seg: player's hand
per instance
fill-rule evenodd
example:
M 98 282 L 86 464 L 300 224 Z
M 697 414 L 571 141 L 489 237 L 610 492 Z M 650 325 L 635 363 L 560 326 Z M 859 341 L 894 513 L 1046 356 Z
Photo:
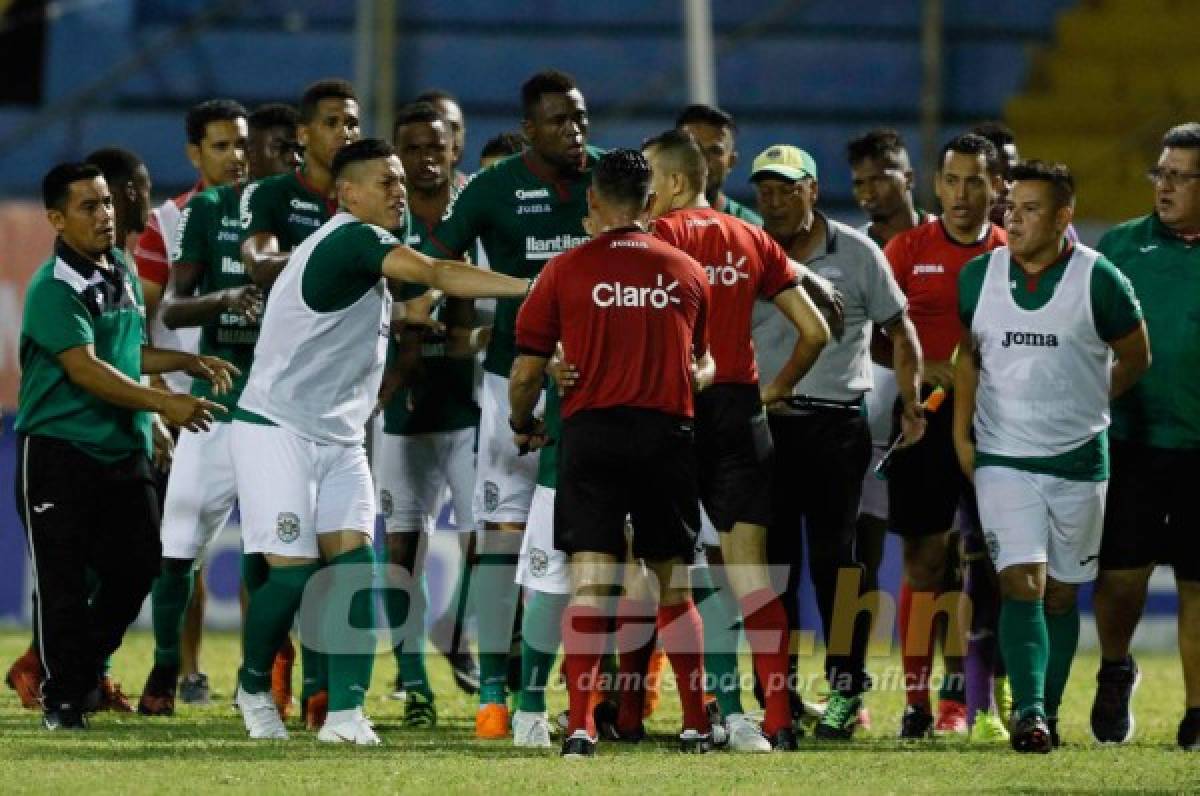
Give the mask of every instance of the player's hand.
M 214 420 L 214 413 L 228 413 L 226 408 L 210 400 L 181 393 L 173 393 L 168 396 L 163 405 L 161 413 L 168 423 L 194 432 L 207 431 Z
M 514 431 L 514 442 L 518 449 L 518 455 L 522 456 L 553 444 L 554 440 L 548 436 L 544 419 L 536 417 L 532 419 L 523 433 Z M 510 418 L 510 427 L 514 426 Z
M 830 329 L 831 334 L 835 340 L 841 341 L 845 328 L 845 317 L 844 298 L 832 282 L 808 270 L 802 282 L 802 286 L 824 318 Z
M 896 449 L 905 448 L 915 444 L 922 438 L 925 432 L 927 423 L 924 413 L 924 406 L 918 402 L 909 403 L 905 402 L 900 418 L 901 426 L 901 440 Z
M 950 361 L 924 361 L 922 381 L 934 387 L 941 387 L 948 389 L 953 388 L 955 365 Z
M 764 407 L 770 410 L 774 406 L 781 403 L 792 394 L 792 390 L 776 382 L 772 382 L 761 389 L 761 399 Z
M 208 381 L 212 386 L 214 395 L 224 395 L 232 390 L 234 377 L 241 374 L 240 369 L 225 360 L 218 357 L 206 355 L 194 355 L 186 370 L 190 376 Z
M 393 400 L 398 390 L 403 387 L 405 380 L 405 375 L 399 368 L 388 368 L 384 373 L 380 388 L 374 413 L 378 413 Z
M 166 472 L 170 467 L 173 456 L 174 444 L 174 438 L 159 414 L 155 413 L 151 415 L 152 421 L 153 463 L 160 472 Z
M 561 360 L 555 357 L 548 364 L 547 369 L 554 381 L 559 396 L 564 397 L 579 383 L 579 372 L 575 365 Z
M 221 291 L 225 310 L 239 315 L 249 322 L 255 322 L 261 317 L 263 306 L 263 293 L 256 285 L 249 284 L 243 286 L 231 288 Z
M 955 434 L 954 444 L 956 453 L 960 467 L 968 479 L 973 483 L 974 477 L 975 445 L 969 440 L 961 440 Z

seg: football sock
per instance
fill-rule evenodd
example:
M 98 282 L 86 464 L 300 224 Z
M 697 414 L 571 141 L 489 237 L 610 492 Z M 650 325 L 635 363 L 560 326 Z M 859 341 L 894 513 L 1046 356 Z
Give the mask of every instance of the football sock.
M 765 710 L 763 730 L 769 737 L 792 723 L 788 682 L 790 657 L 789 652 L 790 635 L 786 611 L 781 601 L 769 590 L 747 594 L 741 601 L 742 611 L 747 640 L 752 650 L 755 671 L 762 690 Z
M 281 567 L 270 567 L 266 582 L 250 595 L 243 631 L 244 660 L 239 675 L 239 681 L 243 689 L 250 693 L 262 693 L 270 690 L 272 665 L 277 651 L 285 638 L 300 607 L 308 579 L 321 568 L 318 563 Z
M 568 737 L 576 731 L 584 729 L 591 738 L 596 738 L 596 730 L 592 713 L 588 708 L 591 690 L 595 687 L 600 658 L 604 650 L 608 621 L 603 611 L 587 605 L 569 605 L 563 613 L 564 670 L 567 683 L 569 707 L 566 733 Z
M 715 588 L 708 568 L 700 568 L 693 571 L 693 595 L 702 618 L 704 631 L 704 661 L 706 677 L 706 689 L 715 695 L 723 716 L 744 713 L 741 701 L 741 685 L 737 658 L 740 626 L 738 604 L 731 590 Z
M 618 671 L 615 683 L 618 705 L 617 727 L 624 734 L 635 734 L 642 725 L 650 659 L 657 642 L 656 626 L 658 609 L 654 603 L 642 600 L 623 598 L 617 602 L 616 634 L 616 645 L 618 653 Z
M 241 570 L 242 582 L 246 589 L 248 594 L 252 594 L 258 588 L 265 583 L 269 573 L 269 567 L 263 554 L 241 554 Z
M 1005 598 L 1002 603 L 999 622 L 999 641 L 1006 663 L 1016 709 L 1021 716 L 1033 713 L 1044 713 L 1044 701 L 1046 672 L 1049 649 L 1048 629 L 1042 600 L 1022 601 Z
M 703 634 L 702 620 L 692 599 L 688 599 L 680 604 L 659 606 L 657 617 L 658 632 L 664 649 L 675 675 L 683 713 L 683 727 L 705 733 L 710 732 L 711 728 L 708 716 L 704 707 Z
M 324 604 L 321 638 L 329 651 L 326 657 L 329 682 L 328 712 L 350 710 L 363 705 L 370 684 L 376 646 L 374 603 L 374 552 L 371 546 L 365 545 L 344 553 L 330 560 L 331 582 Z
M 152 586 L 152 620 L 155 642 L 154 661 L 156 666 L 179 666 L 181 658 L 181 638 L 186 610 L 193 591 L 195 574 L 191 562 L 180 562 L 174 559 L 163 559 L 162 567 Z
M 1071 667 L 1077 648 L 1080 630 L 1080 616 L 1077 606 L 1073 606 L 1069 612 L 1062 614 L 1046 614 L 1045 618 L 1049 648 L 1045 680 L 1045 708 L 1047 716 L 1056 717 L 1069 676 Z
M 966 558 L 965 591 L 971 606 L 971 621 L 964 667 L 968 722 L 973 725 L 976 713 L 980 711 L 991 711 L 994 707 L 994 676 L 997 668 L 998 648 L 996 637 L 996 629 L 998 618 L 999 598 L 995 576 L 991 571 L 992 565 L 984 552 L 975 552 Z
M 534 592 L 526 603 L 522 626 L 521 687 L 519 698 L 519 710 L 527 712 L 546 712 L 545 691 L 562 638 L 562 619 L 569 600 L 569 595 L 540 592 Z
M 901 587 L 899 601 L 898 616 L 906 701 L 907 705 L 918 705 L 929 707 L 929 686 L 932 664 L 932 654 L 935 635 L 932 626 L 927 626 L 925 630 L 927 640 L 923 645 L 917 640 L 910 640 L 910 630 L 914 600 L 931 607 L 935 592 L 914 592 L 906 581 Z M 929 615 L 926 609 L 924 619 L 928 621 Z
M 480 673 L 480 704 L 505 704 L 509 656 L 517 603 L 520 596 L 520 586 L 514 582 L 517 555 L 505 553 L 481 553 L 473 579 L 472 600 L 477 619 Z

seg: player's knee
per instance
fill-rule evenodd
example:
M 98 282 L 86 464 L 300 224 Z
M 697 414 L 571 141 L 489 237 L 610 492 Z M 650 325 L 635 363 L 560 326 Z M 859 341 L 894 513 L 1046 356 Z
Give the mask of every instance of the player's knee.
M 1024 601 L 1034 601 L 1043 598 L 1045 590 L 1045 577 L 1039 564 L 1016 564 L 1006 568 L 999 573 L 1001 592 L 1004 597 Z
M 1070 613 L 1076 607 L 1077 589 L 1075 585 L 1062 583 L 1048 579 L 1046 584 L 1044 600 L 1044 609 L 1047 614 L 1056 616 Z

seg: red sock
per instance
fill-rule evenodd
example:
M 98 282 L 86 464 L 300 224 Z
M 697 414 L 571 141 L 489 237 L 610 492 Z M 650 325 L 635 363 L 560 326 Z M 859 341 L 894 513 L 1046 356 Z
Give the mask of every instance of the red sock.
M 619 666 L 616 688 L 619 708 L 617 722 L 618 729 L 624 734 L 634 734 L 642 727 L 646 688 L 646 680 L 650 659 L 656 643 L 655 623 L 656 607 L 652 602 L 622 598 L 617 604 L 616 637 Z
M 931 673 L 934 636 L 932 627 L 927 629 L 928 641 L 922 650 L 909 643 L 909 631 L 914 597 L 928 595 L 930 602 L 937 596 L 935 592 L 914 592 L 907 582 L 903 582 L 900 590 L 898 616 L 906 699 L 907 705 L 919 705 L 929 708 L 929 682 Z
M 747 639 L 752 651 L 755 670 L 764 692 L 765 712 L 762 731 L 769 737 L 792 724 L 791 711 L 787 682 L 789 665 L 789 629 L 786 611 L 781 601 L 768 589 L 746 595 L 741 601 L 743 620 Z
M 693 601 L 689 599 L 679 604 L 659 607 L 657 615 L 657 625 L 662 644 L 675 675 L 683 712 L 684 729 L 694 729 L 705 735 L 712 730 L 704 707 L 703 626 L 700 615 Z
M 600 660 L 605 648 L 605 637 L 607 630 L 607 619 L 600 610 L 593 607 L 580 605 L 569 605 L 563 614 L 564 669 L 569 699 L 568 735 L 583 728 L 591 738 L 597 737 L 592 712 L 588 709 L 590 694 L 596 684 Z

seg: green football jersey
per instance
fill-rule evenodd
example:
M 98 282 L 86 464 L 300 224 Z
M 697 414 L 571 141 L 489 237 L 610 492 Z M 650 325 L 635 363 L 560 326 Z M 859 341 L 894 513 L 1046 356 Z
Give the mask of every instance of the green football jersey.
M 546 426 L 546 433 L 555 442 L 545 447 L 540 450 L 537 480 L 538 485 L 556 490 L 557 482 L 558 451 L 561 444 L 561 400 L 558 394 L 557 386 L 551 379 L 545 391 L 545 399 L 543 420 Z
M 177 248 L 172 258 L 174 262 L 196 265 L 202 269 L 195 295 L 206 295 L 217 291 L 245 286 L 251 282 L 240 257 L 240 198 L 243 188 L 235 185 L 223 185 L 197 193 L 187 204 L 180 217 Z M 222 395 L 214 395 L 210 382 L 199 379 L 193 381 L 192 394 L 218 402 L 232 410 L 236 405 L 248 375 L 259 330 L 258 321 L 248 321 L 239 313 L 223 312 L 218 318 L 202 327 L 199 348 L 201 354 L 217 356 L 234 364 L 242 373 L 234 379 L 233 389 Z M 228 421 L 232 415 L 216 413 L 216 420 Z
M 558 180 L 539 171 L 528 152 L 509 157 L 474 175 L 448 209 L 446 215 L 421 250 L 432 256 L 458 258 L 471 249 L 477 239 L 481 242 L 493 271 L 520 278 L 536 277 L 551 257 L 575 247 L 587 239 L 581 222 L 587 213 L 586 191 L 590 183 L 590 169 L 602 152 L 596 148 L 587 147 L 587 168 L 571 180 Z M 515 322 L 521 299 L 498 299 L 491 341 L 483 364 L 484 370 L 508 378 L 515 355 Z
M 1098 247 L 1130 280 L 1142 306 L 1152 350 L 1152 365 L 1139 381 L 1112 404 L 1112 434 L 1116 438 L 1168 449 L 1200 449 L 1200 244 L 1187 242 L 1172 234 L 1154 214 L 1120 224 L 1103 236 Z
M 457 431 L 478 425 L 480 410 L 475 400 L 475 358 L 450 358 L 446 356 L 444 342 L 432 340 L 422 346 L 424 377 L 420 384 L 409 390 L 400 390 L 384 408 L 384 433 L 401 435 Z M 411 247 L 420 249 L 432 231 L 431 225 L 409 212 L 402 241 Z M 389 343 L 389 361 L 395 356 L 399 347 L 393 338 Z M 413 408 L 409 411 L 410 392 Z
M 1131 333 L 1142 320 L 1138 301 L 1128 280 L 1103 255 L 1096 260 L 1091 276 L 1090 295 L 1096 332 L 1102 340 L 1112 341 Z M 1104 481 L 1110 476 L 1106 430 L 1074 450 L 1054 456 L 1019 458 L 977 452 L 975 466 L 996 465 L 1073 480 L 1088 481 Z M 1053 297 L 1056 289 L 1067 269 L 1070 252 L 1066 252 L 1055 263 L 1034 278 L 1029 277 L 1015 262 L 1010 262 L 1009 279 L 1013 301 L 1027 312 L 1042 309 Z M 991 253 L 974 258 L 965 265 L 959 276 L 959 313 L 964 326 L 969 329 L 980 299 Z
M 92 344 L 96 357 L 135 382 L 142 378 L 142 347 L 145 341 L 145 309 L 140 282 L 123 255 L 116 248 L 108 252 L 113 268 L 105 271 L 58 240 L 54 255 L 36 271 L 26 291 L 20 338 L 21 376 L 15 429 L 21 433 L 65 440 L 102 462 L 116 462 L 138 452 L 149 454 L 151 447 L 151 415 L 115 406 L 80 388 L 69 379 L 57 356 L 66 350 Z
M 281 251 L 291 251 L 337 212 L 337 201 L 318 193 L 306 180 L 302 166 L 293 172 L 269 177 L 246 186 L 241 196 L 240 213 L 242 240 L 259 233 L 270 233 L 276 236 Z

